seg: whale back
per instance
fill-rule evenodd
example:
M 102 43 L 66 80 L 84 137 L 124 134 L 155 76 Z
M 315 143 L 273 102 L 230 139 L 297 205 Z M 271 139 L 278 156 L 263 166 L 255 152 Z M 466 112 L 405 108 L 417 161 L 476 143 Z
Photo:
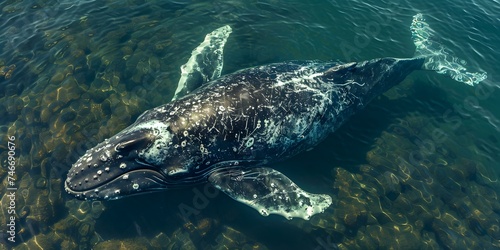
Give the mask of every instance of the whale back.
M 359 62 L 354 62 L 335 66 L 325 71 L 322 77 L 324 81 L 328 82 L 340 87 L 349 85 L 349 92 L 353 95 L 357 96 L 359 102 L 356 106 L 360 109 L 372 100 L 404 80 L 413 71 L 422 69 L 425 58 L 406 58 L 402 59 L 396 58 L 382 58 Z

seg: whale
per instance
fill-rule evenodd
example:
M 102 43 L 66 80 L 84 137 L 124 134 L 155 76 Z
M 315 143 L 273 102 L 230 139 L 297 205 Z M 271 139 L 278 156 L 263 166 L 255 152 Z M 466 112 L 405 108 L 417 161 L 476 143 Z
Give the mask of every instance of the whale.
M 92 200 L 112 200 L 138 194 L 166 190 L 173 190 L 208 182 L 234 199 L 255 209 L 262 215 L 278 214 L 288 219 L 296 218 L 309 219 L 314 215 L 323 212 L 334 202 L 329 194 L 316 194 L 305 191 L 284 174 L 273 168 L 274 164 L 313 148 L 374 99 L 402 81 L 415 70 L 432 70 L 472 86 L 486 79 L 486 72 L 471 73 L 455 63 L 456 58 L 438 53 L 441 49 L 429 42 L 430 29 L 421 14 L 414 16 L 411 28 L 413 40 L 417 48 L 416 56 L 409 58 L 381 58 L 358 62 L 343 63 L 336 61 L 290 61 L 247 68 L 221 76 L 223 61 L 223 48 L 232 30 L 228 25 L 208 33 L 205 39 L 193 52 L 187 63 L 181 67 L 181 76 L 174 96 L 170 102 L 142 113 L 133 124 L 90 149 L 70 168 L 64 185 L 67 192 L 79 199 Z

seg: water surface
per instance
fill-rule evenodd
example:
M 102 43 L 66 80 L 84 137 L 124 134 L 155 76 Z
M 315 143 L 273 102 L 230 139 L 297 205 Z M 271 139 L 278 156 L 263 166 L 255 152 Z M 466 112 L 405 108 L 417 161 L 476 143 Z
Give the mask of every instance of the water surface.
M 384 248 L 420 249 L 424 248 L 477 249 L 500 247 L 500 204 L 498 199 L 500 106 L 498 76 L 500 41 L 499 18 L 500 4 L 495 1 L 314 1 L 93 1 L 4 1 L 0 5 L 0 109 L 2 148 L 6 149 L 8 136 L 16 136 L 17 176 L 16 209 L 17 215 L 16 244 L 4 240 L 0 247 L 62 249 L 110 248 L 122 245 L 132 249 L 220 249 L 224 248 L 291 249 L 367 249 Z M 358 61 L 381 57 L 411 57 L 414 52 L 409 26 L 415 13 L 422 13 L 437 35 L 436 40 L 467 61 L 467 67 L 488 72 L 488 79 L 479 86 L 471 87 L 432 72 L 415 72 L 399 85 L 376 100 L 315 149 L 273 166 L 308 191 L 331 194 L 335 203 L 325 212 L 306 221 L 299 219 L 288 220 L 277 216 L 262 217 L 254 210 L 204 185 L 188 189 L 149 194 L 108 202 L 81 202 L 63 193 L 63 181 L 71 165 L 88 149 L 132 123 L 141 112 L 167 102 L 173 96 L 180 73 L 179 69 L 207 33 L 225 24 L 234 29 L 226 45 L 223 74 L 247 67 L 288 60 L 325 60 Z M 2 150 L 0 176 L 7 183 L 7 150 Z M 4 194 L 2 202 L 1 224 L 6 226 L 8 198 Z M 7 227 L 1 226 L 0 231 L 7 237 Z M 6 195 L 8 185 L 4 184 L 0 189 Z

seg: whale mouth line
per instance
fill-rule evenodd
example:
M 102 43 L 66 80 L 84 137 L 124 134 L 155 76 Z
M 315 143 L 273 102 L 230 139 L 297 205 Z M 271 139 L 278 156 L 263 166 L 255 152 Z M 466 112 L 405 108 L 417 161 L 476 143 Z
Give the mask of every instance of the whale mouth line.
M 137 168 L 122 173 L 104 181 L 99 181 L 98 184 L 91 187 L 85 188 L 75 188 L 71 185 L 75 185 L 71 181 L 65 180 L 65 188 L 67 192 L 74 195 L 83 194 L 96 190 L 120 180 L 126 180 L 129 182 L 133 182 L 134 178 L 128 177 L 131 175 L 139 175 L 144 177 L 149 180 L 153 181 L 160 184 L 166 184 L 165 179 L 166 181 L 166 176 L 162 172 L 157 170 L 153 168 Z

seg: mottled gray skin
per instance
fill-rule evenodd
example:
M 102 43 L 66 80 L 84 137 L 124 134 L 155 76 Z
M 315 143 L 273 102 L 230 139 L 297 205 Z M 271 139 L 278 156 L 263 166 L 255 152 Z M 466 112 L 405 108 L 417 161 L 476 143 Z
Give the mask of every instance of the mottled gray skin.
M 283 160 L 315 146 L 373 99 L 401 81 L 414 70 L 421 69 L 424 58 L 404 59 L 385 58 L 356 63 L 341 64 L 332 62 L 323 63 L 314 61 L 280 63 L 246 69 L 225 76 L 205 84 L 194 92 L 175 101 L 145 112 L 131 126 L 87 152 L 71 169 L 65 184 L 68 192 L 84 199 L 114 199 L 137 193 L 185 186 L 206 182 L 210 174 L 217 169 L 246 166 L 253 167 Z

